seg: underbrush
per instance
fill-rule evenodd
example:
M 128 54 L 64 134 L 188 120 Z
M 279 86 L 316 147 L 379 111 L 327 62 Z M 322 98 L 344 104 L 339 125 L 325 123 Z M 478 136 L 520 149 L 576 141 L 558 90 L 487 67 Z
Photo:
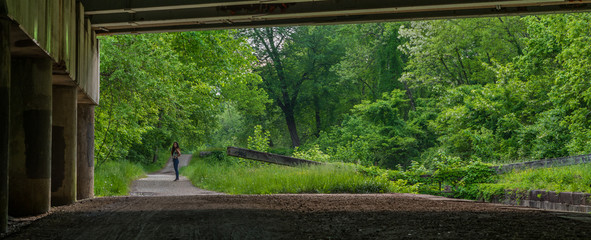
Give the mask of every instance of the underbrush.
M 139 164 L 126 161 L 110 161 L 104 163 L 99 166 L 95 167 L 94 178 L 94 190 L 95 196 L 110 196 L 127 195 L 130 183 L 134 180 L 146 175 L 142 166 Z
M 496 182 L 497 176 L 495 171 L 488 165 L 477 161 L 469 162 L 461 161 L 456 158 L 446 158 L 444 159 L 439 159 L 434 162 L 435 169 L 427 169 L 424 165 L 413 162 L 409 168 L 405 170 L 400 169 L 396 170 L 383 169 L 375 166 L 363 166 L 357 165 L 358 172 L 368 176 L 379 176 L 394 181 L 404 180 L 409 184 L 418 186 L 418 193 L 440 195 L 449 197 L 474 199 L 478 194 L 478 188 L 474 188 L 480 184 L 491 183 Z
M 182 169 L 181 173 L 189 178 L 196 187 L 233 194 L 266 194 L 289 193 L 361 193 L 416 192 L 418 187 L 408 184 L 405 180 L 391 181 L 382 177 L 372 177 L 359 174 L 353 166 L 342 164 L 328 164 L 324 165 L 292 167 L 264 164 L 244 164 L 243 162 L 214 154 L 205 158 L 194 158 L 190 165 Z

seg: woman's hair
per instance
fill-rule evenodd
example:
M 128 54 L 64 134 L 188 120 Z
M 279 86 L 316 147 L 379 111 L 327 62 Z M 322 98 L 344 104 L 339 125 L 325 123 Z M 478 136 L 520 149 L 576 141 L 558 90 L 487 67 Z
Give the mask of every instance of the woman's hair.
M 176 149 L 180 148 L 178 142 L 174 142 L 171 149 L 171 154 L 173 154 Z M 176 143 L 176 148 L 175 146 Z

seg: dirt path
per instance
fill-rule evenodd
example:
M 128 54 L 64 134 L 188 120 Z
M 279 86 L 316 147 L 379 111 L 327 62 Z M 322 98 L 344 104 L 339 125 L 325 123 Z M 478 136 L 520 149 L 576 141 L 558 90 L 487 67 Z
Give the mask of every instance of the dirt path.
M 183 176 L 180 176 L 180 181 L 174 181 L 175 175 L 172 161 L 170 158 L 165 167 L 161 170 L 147 175 L 147 177 L 134 181 L 131 185 L 129 195 L 132 196 L 172 196 L 195 195 L 212 195 L 221 194 L 223 193 L 214 192 L 201 189 L 195 187 L 191 184 L 190 180 Z M 192 155 L 188 154 L 184 154 L 179 157 L 179 168 L 189 165 Z
M 133 183 L 131 196 L 98 198 L 82 201 L 69 206 L 53 208 L 50 214 L 37 220 L 6 237 L 6 239 L 148 239 L 160 240 L 169 239 L 385 239 L 589 239 L 591 235 L 591 214 L 555 212 L 423 195 L 401 194 L 343 194 L 257 195 L 226 195 L 194 188 L 186 178 L 174 183 L 174 172 L 170 163 L 166 168 Z M 180 166 L 188 164 L 191 156 L 183 154 Z
M 551 212 L 500 205 L 455 200 L 423 195 L 391 194 L 352 195 L 348 194 L 324 195 L 214 195 L 98 198 L 77 203 L 73 205 L 54 209 L 52 214 L 33 223 L 7 238 L 10 239 L 218 239 L 427 239 L 588 239 L 591 234 L 591 216 L 587 214 Z

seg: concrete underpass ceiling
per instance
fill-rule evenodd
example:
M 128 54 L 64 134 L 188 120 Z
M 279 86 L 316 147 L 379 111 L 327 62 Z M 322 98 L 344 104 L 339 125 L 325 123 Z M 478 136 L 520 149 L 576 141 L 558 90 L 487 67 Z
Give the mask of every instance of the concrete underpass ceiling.
M 201 30 L 293 25 L 359 23 L 386 21 L 401 21 L 448 18 L 559 13 L 591 10 L 591 0 L 512 0 L 500 1 L 478 0 L 289 0 L 82 0 L 85 10 L 85 14 L 91 21 L 93 29 L 99 34 L 120 34 L 133 33 Z

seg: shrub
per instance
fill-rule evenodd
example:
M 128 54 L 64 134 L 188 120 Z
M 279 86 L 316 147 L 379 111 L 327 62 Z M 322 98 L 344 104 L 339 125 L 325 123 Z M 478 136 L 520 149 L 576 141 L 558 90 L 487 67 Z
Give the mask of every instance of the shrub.
M 331 156 L 327 154 L 326 154 L 320 150 L 318 145 L 314 145 L 312 148 L 303 151 L 298 148 L 296 148 L 293 154 L 294 157 L 297 158 L 314 161 L 321 162 L 330 162 L 331 160 Z
M 256 125 L 254 128 L 254 134 L 253 136 L 249 136 L 247 142 L 247 147 L 254 150 L 264 152 L 268 152 L 269 147 L 269 143 L 270 133 L 267 131 L 263 131 L 261 125 Z

